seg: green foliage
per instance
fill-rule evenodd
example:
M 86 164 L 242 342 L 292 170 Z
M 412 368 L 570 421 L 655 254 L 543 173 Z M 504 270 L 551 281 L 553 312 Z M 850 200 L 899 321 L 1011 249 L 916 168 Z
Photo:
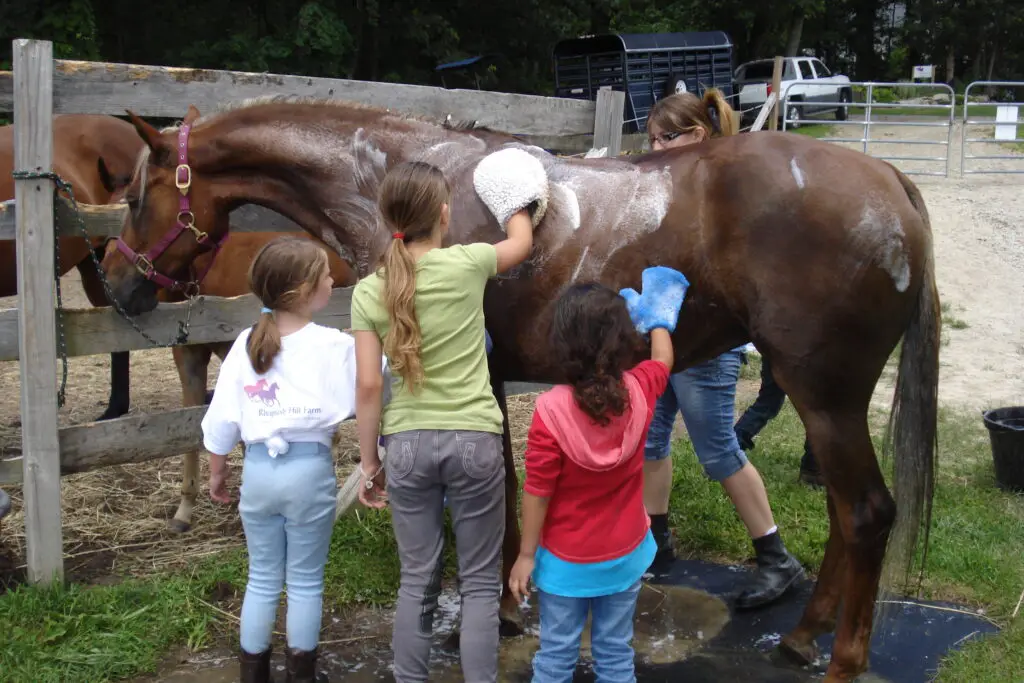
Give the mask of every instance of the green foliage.
M 222 0 L 208 0 L 201 4 L 138 5 L 130 0 L 42 0 L 0 3 L 0 37 L 7 45 L 14 36 L 53 39 L 56 57 L 356 78 L 440 85 L 436 64 L 477 55 L 487 56 L 461 76 L 445 73 L 446 84 L 548 95 L 553 89 L 552 47 L 561 39 L 610 32 L 725 31 L 734 43 L 735 63 L 781 54 L 794 37 L 799 51 L 815 53 L 831 68 L 859 80 L 907 80 L 914 64 L 936 64 L 939 78 L 960 84 L 990 75 L 1003 81 L 1024 77 L 1024 43 L 1016 39 L 1024 28 L 1024 4 L 1014 0 L 919 0 L 907 4 L 906 21 L 894 23 L 893 0 L 777 0 L 772 2 L 681 0 L 526 0 L 514 3 L 480 3 L 469 0 L 358 0 L 349 4 L 318 0 L 259 0 L 246 4 Z M 0 53 L 0 68 L 10 68 L 9 53 Z M 951 53 L 953 72 L 946 74 L 946 62 Z

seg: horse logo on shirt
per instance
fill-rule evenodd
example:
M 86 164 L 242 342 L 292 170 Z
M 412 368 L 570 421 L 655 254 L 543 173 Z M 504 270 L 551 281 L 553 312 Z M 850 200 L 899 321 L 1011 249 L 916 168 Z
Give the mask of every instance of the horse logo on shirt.
M 275 382 L 267 386 L 267 379 L 259 379 L 255 385 L 244 385 L 243 388 L 248 398 L 253 402 L 259 401 L 268 406 L 280 405 L 277 395 L 279 385 Z

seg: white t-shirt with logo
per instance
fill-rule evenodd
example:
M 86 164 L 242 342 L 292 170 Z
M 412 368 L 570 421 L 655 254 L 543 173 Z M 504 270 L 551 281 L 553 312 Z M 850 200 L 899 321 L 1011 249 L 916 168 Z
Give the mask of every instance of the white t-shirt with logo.
M 246 344 L 252 327 L 244 330 L 236 340 L 222 364 L 211 403 L 202 422 L 205 448 L 215 454 L 228 454 L 240 440 L 248 444 L 266 441 L 272 456 L 287 452 L 289 443 L 318 442 L 330 447 L 333 434 L 341 422 L 354 416 L 356 376 L 355 343 L 353 337 L 336 329 L 310 323 L 301 329 L 282 338 L 281 349 L 267 373 L 258 375 L 249 360 Z

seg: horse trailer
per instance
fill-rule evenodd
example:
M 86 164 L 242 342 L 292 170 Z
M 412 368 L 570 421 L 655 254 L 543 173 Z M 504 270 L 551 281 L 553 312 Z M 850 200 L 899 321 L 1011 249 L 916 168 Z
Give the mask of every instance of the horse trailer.
M 701 96 L 707 88 L 719 88 L 730 101 L 734 93 L 733 46 L 728 36 L 722 31 L 707 32 L 631 34 L 611 34 L 562 40 L 554 46 L 555 97 L 596 100 L 598 90 L 605 85 L 625 93 L 624 133 L 645 133 L 647 115 L 655 102 L 666 95 L 678 92 L 692 92 Z

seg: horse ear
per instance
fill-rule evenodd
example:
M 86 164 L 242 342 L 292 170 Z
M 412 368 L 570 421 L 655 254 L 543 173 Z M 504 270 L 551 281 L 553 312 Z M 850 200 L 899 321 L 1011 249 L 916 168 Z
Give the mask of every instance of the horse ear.
M 188 125 L 192 125 L 200 116 L 199 110 L 191 103 L 184 119 L 184 123 Z
M 126 110 L 130 121 L 139 135 L 151 150 L 155 151 L 160 145 L 161 135 L 158 130 L 146 122 L 140 117 L 130 110 Z

